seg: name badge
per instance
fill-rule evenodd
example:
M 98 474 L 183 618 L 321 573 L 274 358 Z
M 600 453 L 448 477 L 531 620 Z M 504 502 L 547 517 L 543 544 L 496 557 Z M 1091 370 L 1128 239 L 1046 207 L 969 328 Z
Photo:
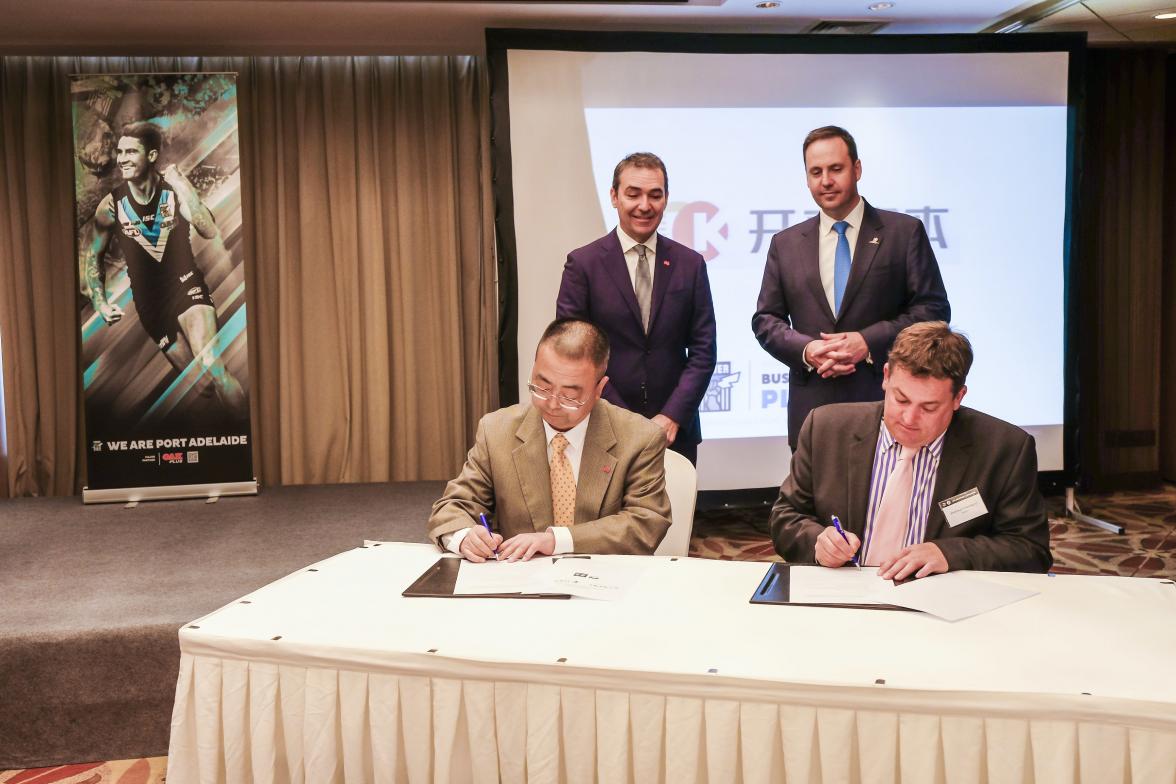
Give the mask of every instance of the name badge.
M 954 527 L 987 513 L 988 510 L 981 497 L 977 488 L 973 488 L 965 492 L 939 502 L 939 506 L 943 512 L 949 526 Z

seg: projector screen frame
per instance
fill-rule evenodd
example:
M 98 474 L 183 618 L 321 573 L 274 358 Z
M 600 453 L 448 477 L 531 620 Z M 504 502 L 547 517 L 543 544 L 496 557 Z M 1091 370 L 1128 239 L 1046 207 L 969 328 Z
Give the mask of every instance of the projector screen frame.
M 1086 33 L 960 34 L 936 35 L 787 35 L 720 33 L 619 32 L 571 30 L 487 28 L 486 41 L 489 85 L 492 191 L 497 250 L 499 391 L 501 405 L 518 403 L 518 276 L 509 109 L 508 51 L 512 49 L 587 52 L 631 52 L 742 54 L 932 54 L 1062 52 L 1068 54 L 1066 196 L 1063 236 L 1063 470 L 1038 472 L 1042 488 L 1052 492 L 1074 485 L 1079 474 L 1079 443 L 1078 300 L 1077 250 L 1074 239 L 1084 148 Z

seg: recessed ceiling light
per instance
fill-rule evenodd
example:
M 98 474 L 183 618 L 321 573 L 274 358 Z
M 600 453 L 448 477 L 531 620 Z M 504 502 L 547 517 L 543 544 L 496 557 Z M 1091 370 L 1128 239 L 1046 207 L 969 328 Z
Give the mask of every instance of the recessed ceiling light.
M 1176 12 L 1168 12 L 1155 15 L 1154 19 L 1161 20 L 1165 20 L 1176 19 Z
M 875 11 L 882 11 L 891 9 L 895 6 L 895 2 L 877 2 L 868 6 L 866 10 Z
M 756 8 L 765 9 L 770 9 L 778 7 L 781 3 L 776 0 L 765 0 L 765 1 L 756 3 Z

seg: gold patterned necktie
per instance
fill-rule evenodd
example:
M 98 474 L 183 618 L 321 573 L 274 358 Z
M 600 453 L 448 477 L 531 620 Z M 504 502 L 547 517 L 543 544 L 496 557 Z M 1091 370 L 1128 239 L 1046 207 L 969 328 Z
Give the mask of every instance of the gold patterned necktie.
M 638 256 L 634 288 L 641 315 L 643 330 L 648 334 L 651 302 L 651 277 L 645 244 L 638 244 L 637 248 Z
M 571 526 L 574 522 L 574 515 L 576 496 L 576 484 L 571 465 L 564 451 L 570 444 L 563 433 L 557 433 L 552 440 L 552 456 L 550 466 L 550 476 L 553 505 L 553 516 L 554 526 Z

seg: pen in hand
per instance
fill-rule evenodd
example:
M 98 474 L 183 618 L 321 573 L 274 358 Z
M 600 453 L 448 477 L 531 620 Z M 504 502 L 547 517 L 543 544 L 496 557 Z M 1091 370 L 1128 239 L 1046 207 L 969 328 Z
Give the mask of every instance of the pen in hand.
M 486 513 L 480 513 L 479 516 L 480 522 L 493 541 L 493 532 L 487 518 Z M 493 551 L 496 557 L 498 553 L 497 547 L 494 547 Z
M 848 546 L 849 541 L 841 524 L 837 516 L 835 515 L 831 515 L 831 520 L 836 530 L 841 536 Z M 860 570 L 860 564 L 856 552 L 851 559 L 852 563 Z

